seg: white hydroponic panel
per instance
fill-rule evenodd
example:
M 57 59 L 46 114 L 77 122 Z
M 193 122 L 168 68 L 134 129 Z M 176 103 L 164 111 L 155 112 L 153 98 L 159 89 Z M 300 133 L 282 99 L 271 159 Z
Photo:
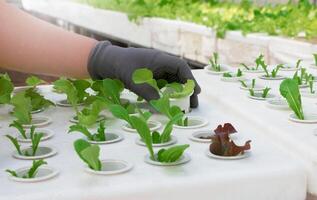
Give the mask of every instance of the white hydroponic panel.
M 306 169 L 308 176 L 309 192 L 317 194 L 317 128 L 316 123 L 311 124 L 297 123 L 290 121 L 289 117 L 292 112 L 291 110 L 283 109 L 272 109 L 266 101 L 259 101 L 248 98 L 249 91 L 240 89 L 240 83 L 228 83 L 221 81 L 219 76 L 213 76 L 208 74 L 203 71 L 195 71 L 196 78 L 198 76 L 198 81 L 204 88 L 202 94 L 202 98 L 219 102 L 223 107 L 240 116 L 241 119 L 248 121 L 251 126 L 259 131 L 264 136 L 271 141 L 277 144 L 296 157 L 298 161 L 305 163 Z M 282 80 L 263 80 L 258 78 L 259 74 L 246 74 L 248 79 L 256 78 L 256 83 L 261 85 L 271 87 L 271 92 L 270 93 L 280 97 L 279 90 L 279 85 Z M 307 113 L 317 113 L 317 98 L 312 98 L 302 97 L 304 112 Z M 292 77 L 295 72 L 286 72 L 284 71 L 279 73 L 287 77 Z M 310 69 L 311 73 L 317 74 L 317 69 Z
M 207 98 L 202 94 L 199 108 L 194 110 L 190 115 L 205 117 L 209 122 L 208 126 L 194 130 L 174 129 L 173 135 L 177 138 L 177 144 L 190 144 L 190 148 L 186 151 L 191 158 L 191 161 L 183 165 L 171 167 L 161 167 L 148 164 L 144 162 L 144 157 L 147 153 L 146 148 L 135 144 L 138 134 L 122 131 L 121 126 L 124 122 L 112 118 L 109 113 L 105 113 L 107 118 L 106 124 L 107 130 L 117 131 L 123 135 L 125 139 L 117 143 L 106 145 L 101 145 L 101 159 L 119 159 L 133 163 L 135 168 L 124 174 L 109 176 L 99 176 L 85 172 L 83 163 L 76 154 L 73 148 L 73 141 L 83 137 L 79 134 L 67 134 L 68 128 L 71 124 L 69 120 L 74 114 L 72 108 L 61 107 L 51 108 L 35 116 L 50 116 L 54 122 L 44 128 L 51 129 L 55 134 L 53 138 L 42 143 L 56 148 L 58 152 L 56 156 L 46 159 L 50 167 L 60 170 L 60 174 L 51 180 L 35 183 L 20 183 L 9 180 L 8 175 L 3 170 L 8 169 L 14 169 L 30 165 L 32 161 L 23 161 L 14 159 L 11 155 L 14 148 L 5 137 L 0 137 L 0 179 L 1 185 L 0 200 L 39 200 L 48 199 L 53 200 L 92 199 L 135 200 L 145 199 L 149 200 L 176 199 L 190 200 L 195 199 L 206 199 L 229 200 L 238 198 L 245 200 L 265 200 L 269 199 L 288 200 L 294 200 L 305 199 L 306 191 L 306 174 L 303 166 L 286 152 L 277 147 L 261 134 L 265 129 L 260 129 L 248 120 L 227 107 L 222 106 L 221 99 L 217 98 Z M 230 121 L 239 132 L 234 137 L 237 143 L 241 144 L 250 139 L 252 140 L 252 148 L 250 157 L 239 160 L 221 160 L 210 158 L 204 154 L 209 145 L 205 143 L 196 143 L 189 139 L 190 135 L 197 130 L 215 129 L 217 125 Z M 8 107 L 2 107 L 0 111 L 2 118 L 1 134 L 11 133 L 13 130 L 7 126 L 13 119 L 8 113 Z M 41 89 L 46 97 L 56 101 L 66 98 L 62 95 L 53 94 L 49 87 L 42 87 Z M 212 91 L 208 91 L 212 86 L 202 85 L 203 90 L 207 93 L 223 93 L 216 88 Z M 167 119 L 157 115 L 153 118 L 165 123 Z M 204 74 L 199 74 L 198 80 L 211 78 Z M 212 83 L 216 82 L 214 77 Z

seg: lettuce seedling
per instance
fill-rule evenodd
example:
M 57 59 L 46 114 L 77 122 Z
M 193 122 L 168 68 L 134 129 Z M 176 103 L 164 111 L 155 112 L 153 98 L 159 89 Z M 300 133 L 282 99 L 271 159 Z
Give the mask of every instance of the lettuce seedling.
M 41 84 L 45 83 L 47 82 L 35 76 L 31 76 L 26 79 L 26 83 L 28 86 L 35 87 Z
M 86 107 L 82 109 L 83 110 L 77 112 L 77 118 L 80 124 L 87 126 L 91 126 L 95 124 L 100 115 L 101 111 L 107 107 L 109 105 L 100 97 L 96 97 L 96 98 L 89 107 Z
M 10 102 L 12 91 L 13 93 L 14 87 L 9 76 L 6 74 L 1 74 L 0 77 L 0 104 L 6 104 Z
M 189 80 L 184 84 L 176 83 L 178 82 L 169 83 L 165 80 L 160 79 L 156 81 L 153 77 L 153 72 L 145 68 L 141 68 L 134 71 L 132 78 L 135 84 L 147 84 L 151 86 L 157 91 L 160 96 L 169 96 L 169 98 L 182 98 L 190 95 L 194 92 L 195 84 L 194 80 Z M 165 88 L 164 92 L 160 89 Z
M 217 72 L 220 72 L 221 70 L 221 66 L 218 62 L 218 60 L 219 56 L 217 52 L 214 52 L 213 55 L 209 60 L 209 65 L 211 69 Z
M 36 88 L 32 87 L 34 88 L 27 89 L 25 92 L 25 96 L 31 99 L 31 103 L 32 109 L 30 110 L 34 111 L 46 108 L 50 106 L 55 106 L 55 104 L 51 101 L 45 98 L 36 91 Z
M 308 78 L 308 80 L 309 90 L 311 94 L 315 94 L 315 90 L 313 89 L 314 87 L 314 80 L 313 75 L 310 74 Z
M 32 143 L 31 144 L 31 152 L 27 151 L 22 152 L 21 147 L 17 139 L 18 138 L 13 137 L 9 135 L 6 135 L 6 136 L 11 142 L 15 147 L 19 155 L 30 156 L 35 156 L 38 149 L 38 147 L 42 137 L 43 137 L 43 133 L 39 133 L 35 132 L 35 126 L 32 126 L 30 130 L 30 138 Z
M 84 126 L 80 124 L 76 124 L 69 127 L 69 129 L 68 133 L 77 132 L 79 132 L 86 136 L 88 140 L 95 141 L 106 141 L 105 126 L 105 122 L 103 121 L 99 123 L 99 126 L 97 130 L 97 133 L 92 133 Z
M 167 149 L 160 149 L 155 155 L 153 148 L 153 141 L 152 136 L 150 130 L 148 126 L 143 120 L 138 117 L 132 115 L 131 120 L 133 124 L 134 124 L 137 131 L 141 138 L 145 143 L 150 154 L 150 158 L 154 161 L 156 161 L 164 163 L 170 163 L 175 162 L 180 159 L 184 152 L 189 146 L 188 144 L 175 146 Z
M 283 64 L 280 64 L 275 67 L 270 73 L 268 70 L 268 66 L 264 61 L 263 57 L 257 61 L 257 65 L 258 63 L 262 68 L 264 70 L 265 74 L 266 77 L 270 77 L 274 78 L 277 77 L 278 73 L 281 68 L 283 68 Z
M 317 67 L 317 54 L 313 54 L 315 64 Z
M 236 74 L 233 74 L 229 72 L 224 73 L 223 76 L 224 77 L 229 77 L 227 78 L 234 77 L 241 77 L 243 74 L 241 70 L 239 68 Z
M 227 156 L 225 157 L 242 155 L 246 152 L 245 151 L 250 149 L 251 148 L 250 144 L 251 142 L 250 140 L 246 142 L 245 143 L 243 146 L 238 146 L 230 139 L 229 132 L 215 132 L 215 135 L 212 135 L 211 138 L 212 143 L 211 143 L 209 148 L 210 152 L 216 155 L 221 156 Z
M 300 85 L 307 84 L 308 82 L 308 78 L 309 74 L 307 72 L 306 68 L 301 68 L 300 71 L 300 75 L 298 75 L 298 71 L 295 72 L 293 76 L 293 79 L 297 81 L 298 85 Z
M 135 127 L 131 120 L 131 116 L 129 114 L 128 110 L 122 106 L 120 105 L 114 104 L 109 106 L 110 111 L 114 117 L 121 119 L 125 121 L 129 124 L 131 128 L 135 128 Z M 152 115 L 150 112 L 146 111 L 143 112 L 141 109 L 137 108 L 138 113 L 141 119 L 146 123 Z
M 100 80 L 94 81 L 91 88 L 96 92 L 97 92 L 97 96 L 103 97 L 104 99 L 108 100 L 109 103 L 113 104 L 117 104 L 121 105 L 121 101 L 120 98 L 121 94 L 124 89 L 124 85 L 120 80 L 116 79 L 103 79 L 105 80 Z
M 256 64 L 255 67 L 250 67 L 243 63 L 240 64 L 241 66 L 245 68 L 245 69 L 250 71 L 254 71 L 258 70 L 261 65 L 261 63 L 264 63 L 264 57 L 262 54 L 258 56 L 255 61 Z
M 159 144 L 169 142 L 171 139 L 171 135 L 173 128 L 173 124 L 177 123 L 178 121 L 182 119 L 183 115 L 179 113 L 180 114 L 175 115 L 172 120 L 169 121 L 166 125 L 162 133 L 160 133 L 157 131 L 153 131 L 151 135 L 152 137 L 152 143 L 155 144 Z
M 22 124 L 31 124 L 32 119 L 31 112 L 32 108 L 31 99 L 30 97 L 26 97 L 25 92 L 21 92 L 19 93 L 18 93 L 11 98 L 10 103 L 13 107 L 14 105 L 13 112 L 13 116 L 16 117 L 18 122 Z
M 17 121 L 12 121 L 14 122 L 10 124 L 9 127 L 15 127 L 19 132 L 22 137 L 22 138 L 27 139 L 28 139 L 26 132 L 27 131 L 23 128 L 22 124 Z
M 101 162 L 99 158 L 100 151 L 100 147 L 97 145 L 92 145 L 85 140 L 81 139 L 79 139 L 74 142 L 74 148 L 79 157 L 93 170 L 97 171 L 101 171 L 102 170 L 102 166 Z
M 265 88 L 264 88 L 261 94 L 262 99 L 263 98 L 265 98 L 269 95 L 269 91 L 272 89 L 267 87 Z M 249 89 L 250 96 L 253 96 L 254 98 L 255 94 L 254 89 L 252 88 Z
M 184 126 L 188 126 L 188 117 L 184 118 L 184 114 L 182 110 L 177 106 L 172 106 L 171 107 L 169 98 L 166 96 L 164 96 L 159 99 L 155 100 L 151 100 L 150 103 L 153 108 L 159 112 L 163 114 L 171 120 L 173 119 L 173 117 L 179 114 L 181 114 L 183 115 L 182 119 L 181 119 L 177 121 L 177 125 Z
M 7 172 L 13 176 L 19 178 L 28 179 L 35 178 L 35 177 L 37 174 L 38 170 L 40 166 L 48 164 L 47 163 L 47 162 L 41 159 L 42 160 L 34 160 L 31 167 L 29 169 L 25 174 L 21 176 L 20 174 L 20 177 L 16 171 L 7 169 L 6 172 Z
M 299 119 L 304 120 L 304 115 L 302 105 L 301 97 L 299 89 L 298 83 L 296 80 L 292 79 L 285 79 L 280 85 L 279 91 L 280 89 L 280 94 L 286 99 L 290 108 L 291 108 L 298 118 Z
M 54 85 L 54 89 L 59 92 L 64 93 L 66 94 L 67 98 L 67 100 L 72 106 L 75 110 L 77 113 L 78 111 L 78 107 L 77 109 L 78 104 L 83 103 L 89 96 L 89 94 L 85 91 L 90 87 L 91 83 L 89 81 L 85 80 L 73 80 L 61 78 L 53 83 Z
M 256 64 L 256 68 L 255 66 L 254 70 L 258 70 L 260 66 L 264 64 L 264 56 L 265 55 L 261 54 L 256 58 L 255 62 Z
M 266 98 L 268 95 L 270 93 L 268 92 L 272 89 L 267 87 L 264 89 L 263 90 L 261 94 L 261 97 L 264 98 Z M 255 96 L 255 93 L 254 88 L 250 88 L 249 90 L 250 96 Z

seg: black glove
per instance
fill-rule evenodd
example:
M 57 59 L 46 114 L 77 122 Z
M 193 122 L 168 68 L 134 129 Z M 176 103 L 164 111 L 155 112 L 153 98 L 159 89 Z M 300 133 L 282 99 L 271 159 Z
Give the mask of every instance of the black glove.
M 147 68 L 153 72 L 153 75 L 156 80 L 160 79 L 164 79 L 169 82 L 176 82 L 185 83 L 189 79 L 195 80 L 191 72 L 190 68 L 185 61 L 176 57 L 168 55 L 162 52 L 156 50 L 141 48 L 124 48 L 112 45 L 107 41 L 99 42 L 92 50 L 88 62 L 88 71 L 93 79 L 115 78 L 121 80 L 124 84 L 126 88 L 134 92 L 148 101 L 154 99 L 158 99 L 159 95 L 155 89 L 146 84 L 134 84 L 132 80 L 132 75 L 135 70 L 139 68 Z M 197 95 L 202 91 L 196 81 L 196 86 L 193 94 L 190 99 L 192 108 L 196 108 L 198 105 L 198 99 Z

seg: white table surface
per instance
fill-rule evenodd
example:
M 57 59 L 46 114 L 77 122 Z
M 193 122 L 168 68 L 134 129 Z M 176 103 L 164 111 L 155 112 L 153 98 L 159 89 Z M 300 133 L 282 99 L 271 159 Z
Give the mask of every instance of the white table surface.
M 221 76 L 212 75 L 202 70 L 198 70 L 194 72 L 199 82 L 204 88 L 201 98 L 219 102 L 221 105 L 250 123 L 255 128 L 259 130 L 259 133 L 266 137 L 271 141 L 282 147 L 298 160 L 304 163 L 307 172 L 309 192 L 317 195 L 317 135 L 315 135 L 317 127 L 317 124 L 306 124 L 291 122 L 287 117 L 293 112 L 290 110 L 278 110 L 267 107 L 267 102 L 254 100 L 247 97 L 248 91 L 240 89 L 240 83 L 232 83 L 220 81 Z M 279 95 L 279 86 L 282 80 L 275 80 L 271 81 L 267 80 L 262 80 L 257 77 L 261 74 L 255 74 L 245 73 L 248 79 L 257 78 L 256 82 L 264 86 L 268 86 L 272 88 L 271 94 Z M 313 98 L 302 97 L 304 112 L 317 113 L 317 98 L 311 99 Z M 280 74 L 291 78 L 295 72 L 281 72 Z M 317 70 L 308 68 L 310 72 L 316 75 L 317 74 Z M 232 68 L 232 72 L 238 69 Z
M 183 166 L 169 167 L 158 167 L 147 164 L 142 160 L 147 152 L 146 148 L 135 144 L 136 134 L 124 132 L 119 128 L 123 121 L 115 120 L 109 116 L 107 122 L 109 130 L 116 130 L 124 135 L 125 139 L 119 143 L 101 146 L 101 158 L 105 159 L 112 158 L 122 159 L 134 163 L 134 168 L 129 172 L 124 174 L 112 176 L 99 176 L 89 174 L 83 171 L 84 164 L 75 153 L 72 144 L 75 139 L 83 136 L 79 134 L 67 134 L 68 127 L 72 124 L 67 120 L 72 116 L 72 109 L 58 107 L 49 109 L 37 115 L 48 116 L 53 119 L 53 123 L 46 127 L 54 131 L 55 135 L 52 139 L 43 142 L 42 145 L 50 145 L 57 148 L 58 154 L 51 158 L 46 159 L 50 166 L 60 170 L 59 176 L 47 181 L 36 183 L 20 183 L 9 180 L 5 169 L 13 169 L 30 165 L 32 161 L 24 161 L 15 159 L 10 155 L 15 149 L 3 135 L 14 132 L 14 129 L 6 127 L 14 119 L 7 114 L 7 107 L 0 109 L 2 127 L 0 131 L 0 192 L 0 200 L 58 200 L 88 200 L 93 199 L 122 200 L 145 200 L 180 199 L 184 200 L 205 199 L 230 200 L 234 199 L 253 200 L 301 200 L 305 199 L 307 188 L 306 172 L 304 166 L 281 148 L 271 142 L 262 134 L 263 130 L 259 129 L 247 120 L 240 117 L 240 113 L 232 112 L 221 102 L 215 98 L 209 98 L 203 93 L 199 108 L 193 111 L 190 115 L 199 115 L 207 118 L 210 122 L 208 126 L 202 129 L 214 129 L 219 124 L 226 122 L 231 122 L 239 132 L 235 138 L 239 144 L 251 138 L 252 152 L 251 157 L 241 160 L 232 161 L 211 159 L 204 154 L 209 144 L 196 143 L 187 139 L 194 130 L 180 130 L 174 129 L 174 134 L 178 140 L 178 145 L 187 143 L 191 145 L 187 151 L 193 160 Z M 204 90 L 209 90 L 213 84 L 218 83 L 216 77 L 212 78 L 202 73 L 198 73 L 199 78 L 211 79 L 210 86 L 203 85 Z M 47 97 L 57 100 L 64 97 L 50 93 L 49 87 L 41 87 Z M 158 120 L 165 121 L 162 117 L 155 116 Z M 256 103 L 260 107 L 262 103 Z

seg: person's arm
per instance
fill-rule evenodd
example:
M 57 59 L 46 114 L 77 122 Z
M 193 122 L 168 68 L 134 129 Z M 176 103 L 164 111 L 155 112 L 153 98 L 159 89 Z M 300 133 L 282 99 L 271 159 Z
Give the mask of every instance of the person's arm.
M 24 72 L 60 76 L 66 76 L 79 78 L 88 77 L 89 75 L 87 69 L 88 58 L 92 48 L 96 45 L 97 41 L 93 39 L 70 32 L 64 30 L 58 27 L 38 19 L 12 6 L 7 4 L 3 1 L 0 1 L 0 67 L 14 70 Z

